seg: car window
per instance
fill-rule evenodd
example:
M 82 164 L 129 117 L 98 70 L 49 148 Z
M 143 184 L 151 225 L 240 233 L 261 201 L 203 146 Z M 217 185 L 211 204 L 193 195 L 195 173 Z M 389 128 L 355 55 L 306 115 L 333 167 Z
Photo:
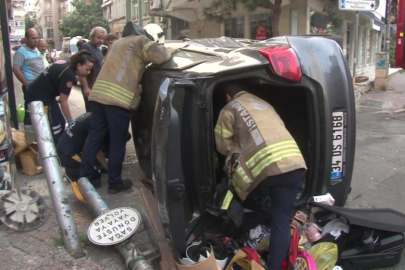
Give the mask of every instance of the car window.
M 192 65 L 199 62 L 208 60 L 216 57 L 216 56 L 208 54 L 196 52 L 181 50 L 174 52 L 171 59 L 172 60 L 170 60 L 159 67 L 166 68 L 180 69 L 191 65 Z

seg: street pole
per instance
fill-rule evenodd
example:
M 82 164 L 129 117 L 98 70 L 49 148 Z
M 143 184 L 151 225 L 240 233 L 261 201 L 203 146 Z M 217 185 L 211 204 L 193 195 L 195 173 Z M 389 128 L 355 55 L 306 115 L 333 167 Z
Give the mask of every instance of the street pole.
M 11 58 L 11 51 L 9 37 L 8 13 L 7 5 L 7 1 L 0 0 L 0 18 L 1 24 L 3 45 L 5 60 L 5 68 L 7 84 L 8 100 L 10 111 L 11 116 L 11 120 L 14 128 L 19 129 L 18 125 L 16 105 L 14 87 L 12 67 Z M 0 93 L 3 94 L 5 93 Z
M 118 250 L 123 258 L 124 258 L 127 269 L 132 270 L 154 270 L 154 269 L 149 262 L 139 251 L 136 246 L 129 240 L 124 240 L 126 241 L 116 244 L 115 246 Z M 87 178 L 83 177 L 78 180 L 78 185 L 81 192 L 83 196 L 89 204 L 91 210 L 95 216 L 99 216 L 109 211 L 110 210 L 106 204 L 90 182 Z
M 76 227 L 68 198 L 66 192 L 58 157 L 53 140 L 50 126 L 47 115 L 44 109 L 43 103 L 39 101 L 33 101 L 28 106 L 32 123 L 37 140 L 40 156 L 41 157 L 48 186 L 51 196 L 57 219 L 65 248 L 75 259 L 85 256 L 85 253 L 82 251 L 77 233 Z
M 391 41 L 390 32 L 391 19 L 390 15 L 391 1 L 389 0 L 387 0 L 386 17 L 386 27 L 385 44 L 384 51 L 389 53 L 390 51 L 390 39 Z
M 355 79 L 356 75 L 357 57 L 357 51 L 359 47 L 359 40 L 358 36 L 359 32 L 359 11 L 356 11 L 356 15 L 355 32 L 355 44 L 354 53 L 353 70 L 353 80 Z

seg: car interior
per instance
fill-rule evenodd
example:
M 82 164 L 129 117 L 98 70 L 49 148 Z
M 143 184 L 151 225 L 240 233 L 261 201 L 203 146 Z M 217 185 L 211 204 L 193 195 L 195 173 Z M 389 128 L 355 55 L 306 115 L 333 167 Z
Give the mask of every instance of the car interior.
M 309 92 L 306 88 L 301 86 L 297 87 L 283 87 L 267 84 L 262 84 L 252 81 L 245 82 L 249 88 L 249 92 L 263 99 L 273 106 L 284 122 L 287 128 L 297 143 L 302 153 L 307 164 L 308 170 L 306 174 L 302 185 L 303 189 L 302 193 L 300 194 L 301 198 L 305 199 L 305 191 L 309 185 L 305 180 L 310 179 L 312 163 L 310 162 L 311 158 L 311 151 L 313 151 L 312 138 L 313 130 L 311 118 L 311 112 L 309 104 Z M 213 110 L 212 115 L 213 119 L 213 131 L 215 126 L 221 110 L 226 104 L 225 94 L 220 85 L 214 89 L 212 97 L 213 101 Z M 226 173 L 224 173 L 225 159 L 216 149 L 214 144 L 213 152 L 216 178 L 216 183 L 219 184 L 224 176 L 226 177 Z M 214 137 L 214 130 L 212 134 Z

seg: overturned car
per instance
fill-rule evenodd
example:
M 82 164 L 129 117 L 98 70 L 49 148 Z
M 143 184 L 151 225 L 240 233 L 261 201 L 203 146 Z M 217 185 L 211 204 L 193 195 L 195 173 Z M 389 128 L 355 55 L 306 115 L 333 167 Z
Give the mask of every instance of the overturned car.
M 154 180 L 155 197 L 158 201 L 160 215 L 166 234 L 176 252 L 184 252 L 187 240 L 207 212 L 217 216 L 221 211 L 214 202 L 217 185 L 221 182 L 225 160 L 215 149 L 214 128 L 220 111 L 226 103 L 220 84 L 242 79 L 249 84 L 252 93 L 267 101 L 275 108 L 298 145 L 305 159 L 308 169 L 297 206 L 305 204 L 311 196 L 329 193 L 335 198 L 337 206 L 343 206 L 349 194 L 354 161 L 355 139 L 355 109 L 353 89 L 350 73 L 340 47 L 335 41 L 322 37 L 304 36 L 276 37 L 262 42 L 240 41 L 227 37 L 167 43 L 168 47 L 176 48 L 171 60 L 160 66 L 149 66 L 145 72 L 142 82 L 143 91 L 141 104 L 132 120 L 133 136 L 140 165 L 144 172 Z

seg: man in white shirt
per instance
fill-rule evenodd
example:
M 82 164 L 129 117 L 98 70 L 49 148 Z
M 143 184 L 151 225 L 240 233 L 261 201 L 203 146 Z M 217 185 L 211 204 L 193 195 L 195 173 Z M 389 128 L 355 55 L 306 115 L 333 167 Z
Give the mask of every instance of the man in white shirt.
M 50 65 L 49 64 L 46 53 L 47 48 L 48 44 L 47 43 L 44 39 L 40 39 L 38 42 L 38 46 L 37 47 L 40 52 L 42 58 L 44 63 L 44 68 L 45 68 Z

